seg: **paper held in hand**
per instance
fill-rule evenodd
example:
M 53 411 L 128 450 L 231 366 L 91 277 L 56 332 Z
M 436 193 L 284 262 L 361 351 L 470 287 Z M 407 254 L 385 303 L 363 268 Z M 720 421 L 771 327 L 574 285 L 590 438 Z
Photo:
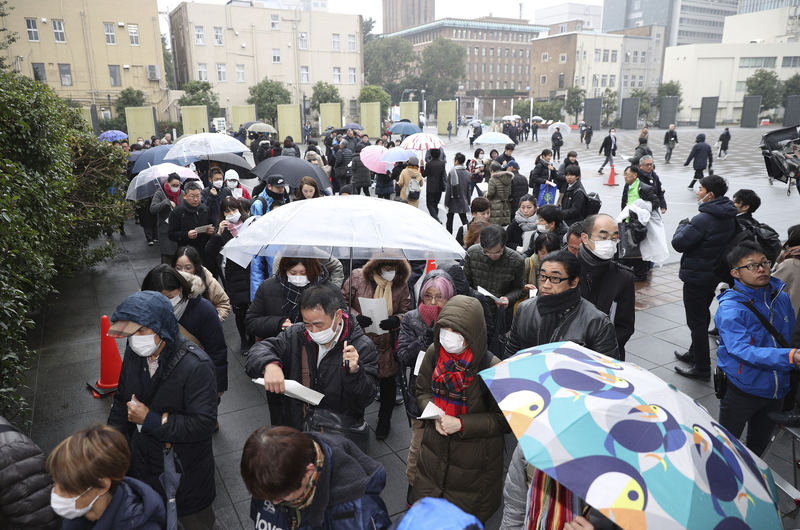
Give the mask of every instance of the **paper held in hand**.
M 296 381 L 287 379 L 284 382 L 285 390 L 284 395 L 304 402 L 315 406 L 318 405 L 323 398 L 324 394 L 308 388 Z M 265 385 L 264 378 L 251 379 L 256 384 L 263 386 Z
M 382 335 L 388 332 L 380 328 L 378 324 L 388 318 L 388 312 L 385 299 L 381 298 L 375 299 L 360 297 L 358 298 L 361 309 L 361 313 L 365 316 L 371 318 L 372 324 L 362 331 L 366 333 L 372 333 L 376 335 Z
M 199 233 L 203 233 L 209 228 L 215 226 L 212 224 L 206 224 L 208 225 L 199 226 L 194 229 L 195 230 Z
M 495 301 L 499 301 L 499 297 L 494 296 L 493 294 L 484 288 L 480 286 L 477 287 L 478 292 L 482 294 L 486 297 L 491 299 Z
M 433 420 L 441 418 L 441 416 L 445 415 L 444 411 L 437 407 L 431 400 L 427 405 L 418 420 Z
M 424 359 L 426 352 L 425 350 L 421 350 L 418 355 L 415 365 L 413 374 L 418 377 L 419 371 L 420 369 Z

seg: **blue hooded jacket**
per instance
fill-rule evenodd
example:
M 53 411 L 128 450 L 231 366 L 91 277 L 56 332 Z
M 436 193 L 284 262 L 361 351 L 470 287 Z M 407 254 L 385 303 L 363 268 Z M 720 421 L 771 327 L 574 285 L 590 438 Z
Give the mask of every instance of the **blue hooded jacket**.
M 255 256 L 251 262 L 250 297 L 251 302 L 254 299 L 256 291 L 263 281 L 271 276 L 273 259 L 272 257 Z M 252 201 L 250 213 L 255 216 L 263 216 L 271 210 L 274 200 L 267 192 L 267 187 Z M 266 203 L 266 212 L 263 204 Z M 257 198 L 265 199 L 263 202 Z
M 740 302 L 750 301 L 762 315 L 766 317 L 787 342 L 791 343 L 796 317 L 789 296 L 783 290 L 786 284 L 773 276 L 768 286 L 754 290 L 735 279 L 734 286 L 718 296 L 719 306 L 714 319 L 720 338 L 717 354 L 717 366 L 725 372 L 732 383 L 742 391 L 764 398 L 779 399 L 785 396 L 789 389 L 789 374 L 794 367 L 793 360 L 797 353 L 796 349 L 781 348 L 775 340 L 752 312 Z
M 116 489 L 110 502 L 101 516 L 96 522 L 89 521 L 84 516 L 71 520 L 65 519 L 62 524 L 62 530 L 159 530 L 166 526 L 166 514 L 164 504 L 160 496 L 151 488 L 142 482 L 126 476 Z

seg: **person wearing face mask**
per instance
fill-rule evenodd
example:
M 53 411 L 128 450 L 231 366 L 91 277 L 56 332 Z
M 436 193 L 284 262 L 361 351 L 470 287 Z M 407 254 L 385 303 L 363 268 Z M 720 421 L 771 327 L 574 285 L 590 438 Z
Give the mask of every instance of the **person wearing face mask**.
M 66 438 L 52 451 L 47 460 L 47 467 L 55 483 L 51 496 L 51 509 L 64 518 L 61 530 L 117 529 L 158 530 L 166 526 L 166 510 L 161 497 L 148 485 L 137 479 L 125 476 L 131 461 L 131 452 L 124 436 L 113 428 L 96 424 Z
M 265 389 L 270 393 L 282 394 L 285 390 L 284 379 L 291 379 L 325 395 L 317 407 L 363 422 L 365 408 L 374 400 L 377 391 L 378 373 L 378 356 L 375 346 L 344 308 L 341 292 L 336 292 L 323 285 L 314 285 L 304 290 L 299 302 L 301 321 L 288 327 L 278 335 L 256 343 L 250 351 L 245 366 L 248 377 L 264 379 Z M 295 399 L 286 398 L 282 418 L 283 424 L 298 429 L 302 429 L 305 416 L 313 415 L 315 409 Z
M 615 133 L 615 129 L 611 128 L 608 135 L 604 139 L 599 150 L 598 154 L 605 157 L 604 161 L 598 171 L 598 174 L 602 175 L 604 166 L 608 163 L 612 168 L 614 164 L 613 157 L 616 156 L 617 144 Z
M 577 257 L 564 249 L 544 256 L 538 279 L 539 296 L 522 302 L 517 309 L 506 345 L 505 354 L 506 358 L 528 348 L 554 342 L 573 341 L 599 353 L 619 359 L 618 345 L 614 327 L 608 317 L 588 301 L 584 299 L 578 286 L 580 282 L 581 264 Z
M 179 248 L 174 255 L 170 265 L 179 272 L 184 272 L 196 276 L 201 279 L 204 288 L 203 297 L 210 301 L 216 310 L 221 322 L 224 322 L 231 310 L 230 299 L 221 285 L 213 276 L 210 271 L 203 266 L 199 253 L 193 247 L 185 246 Z
M 232 195 L 236 198 L 241 198 L 247 200 L 251 200 L 251 195 L 248 190 L 241 185 L 238 173 L 234 170 L 228 170 L 225 174 L 225 187 L 230 190 Z
M 181 177 L 176 173 L 172 173 L 168 175 L 167 180 L 162 186 L 157 187 L 150 206 L 150 212 L 157 216 L 157 238 L 153 241 L 158 243 L 161 256 L 161 262 L 167 264 L 171 262 L 172 256 L 177 248 L 177 243 L 171 240 L 168 235 L 169 229 L 168 219 L 173 209 L 183 202 L 181 191 Z
M 554 204 L 556 196 L 558 177 L 557 172 L 551 162 L 553 154 L 549 149 L 545 149 L 541 153 L 535 160 L 535 168 L 530 172 L 529 179 L 529 184 L 537 198 L 537 203 L 541 206 L 547 204 Z
M 562 196 L 561 207 L 564 217 L 564 222 L 569 226 L 577 222 L 583 221 L 586 215 L 586 210 L 588 203 L 588 196 L 582 182 L 580 168 L 577 164 L 569 166 L 565 171 L 565 176 L 567 187 Z
M 174 208 L 168 217 L 168 233 L 169 239 L 181 246 L 188 245 L 196 249 L 203 259 L 203 264 L 214 273 L 217 266 L 205 257 L 205 246 L 210 236 L 214 230 L 212 218 L 208 207 L 202 203 L 202 184 L 196 180 L 190 180 L 184 183 L 183 202 Z M 197 227 L 208 226 L 202 231 L 195 230 Z
M 396 387 L 395 375 L 398 370 L 397 361 L 394 354 L 396 340 L 403 317 L 411 308 L 411 299 L 408 284 L 411 268 L 407 260 L 394 260 L 372 259 L 361 268 L 353 270 L 351 274 L 342 287 L 342 295 L 350 304 L 351 312 L 363 330 L 373 325 L 372 319 L 362 313 L 361 298 L 385 300 L 389 318 L 377 323 L 383 334 L 369 332 L 365 334 L 375 345 L 378 352 L 378 371 L 380 386 L 380 406 L 375 434 L 377 439 L 385 439 L 389 434 L 393 409 L 395 405 Z
M 578 252 L 578 259 L 581 265 L 580 284 L 581 295 L 609 317 L 614 314 L 613 324 L 621 360 L 625 361 L 625 345 L 634 332 L 635 318 L 635 287 L 633 274 L 629 268 L 616 262 L 612 259 L 616 253 L 619 241 L 619 232 L 617 222 L 608 214 L 598 214 L 587 217 L 583 223 L 583 231 Z
M 536 228 L 539 233 L 554 233 L 562 245 L 567 243 L 566 238 L 569 231 L 569 227 L 564 221 L 564 216 L 563 212 L 559 207 L 552 204 L 546 204 L 537 209 L 537 224 Z M 525 257 L 531 257 L 534 253 L 533 247 L 535 238 L 531 238 L 529 245 L 524 254 Z
M 505 245 L 520 252 L 524 251 L 523 244 L 525 238 L 534 236 L 537 231 L 537 202 L 535 197 L 529 193 L 520 197 L 519 207 L 507 229 L 506 228 L 508 239 Z
M 423 411 L 431 402 L 444 412 L 436 420 L 424 420 L 424 429 L 411 498 L 413 502 L 425 497 L 442 497 L 485 523 L 499 507 L 502 499 L 502 484 L 504 441 L 503 435 L 511 431 L 501 410 L 478 376 L 479 371 L 499 362 L 487 349 L 487 336 L 481 303 L 475 298 L 458 295 L 449 300 L 439 314 L 433 330 L 433 342 L 426 351 L 416 383 L 417 407 Z
M 170 444 L 180 464 L 181 479 L 175 500 L 179 522 L 187 529 L 212 529 L 216 519 L 212 505 L 215 498 L 215 466 L 212 448 L 212 437 L 217 419 L 217 386 L 214 363 L 201 348 L 181 336 L 177 319 L 169 299 L 158 291 L 139 291 L 128 296 L 113 312 L 108 337 L 128 339 L 123 359 L 118 388 L 114 396 L 107 424 L 126 436 L 131 452 L 131 461 L 126 475 L 143 482 L 157 492 L 166 504 L 165 491 L 158 477 L 164 472 L 163 466 L 165 445 Z M 161 265 L 174 274 L 180 275 L 171 268 Z

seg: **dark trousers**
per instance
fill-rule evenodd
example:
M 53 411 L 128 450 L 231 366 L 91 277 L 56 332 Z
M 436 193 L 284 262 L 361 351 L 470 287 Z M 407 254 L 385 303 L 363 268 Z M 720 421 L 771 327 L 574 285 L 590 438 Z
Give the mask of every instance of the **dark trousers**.
M 640 258 L 627 258 L 623 259 L 620 259 L 620 264 L 621 263 L 632 268 L 635 278 L 646 277 L 650 270 L 650 262 L 644 260 Z
M 377 196 L 382 199 L 391 200 L 391 193 L 387 194 L 381 194 Z
M 227 528 L 222 520 L 216 518 L 214 510 L 212 506 L 208 506 L 208 507 L 194 514 L 186 516 L 178 517 L 179 526 L 186 530 L 224 530 Z
M 239 332 L 240 338 L 241 350 L 248 349 L 255 343 L 255 337 L 250 336 L 246 333 L 245 322 L 246 314 L 250 304 L 246 303 L 244 304 L 232 304 L 232 310 L 235 316 L 235 320 L 238 332 Z
M 449 212 L 447 214 L 446 227 L 448 232 L 452 234 L 453 225 L 453 221 L 456 214 Z M 459 213 L 459 215 L 462 225 L 467 226 L 468 222 L 466 213 Z
M 781 412 L 784 399 L 773 399 L 758 397 L 740 390 L 728 381 L 726 393 L 720 403 L 719 423 L 728 430 L 735 437 L 740 438 L 746 424 L 747 430 L 746 446 L 758 456 L 762 455 L 770 441 L 775 425 L 766 415 L 770 412 Z
M 396 384 L 395 375 L 379 379 L 380 391 L 380 400 L 378 422 L 389 422 L 391 419 L 393 410 L 395 405 L 396 393 Z
M 608 156 L 607 154 L 603 163 L 600 168 L 600 171 L 602 171 L 604 167 L 608 164 L 612 167 L 614 166 L 613 156 L 610 153 Z
M 537 130 L 533 130 L 532 133 L 532 138 L 533 140 L 538 142 L 538 132 Z
M 370 197 L 369 186 L 359 186 L 354 188 L 354 194 L 358 195 L 363 190 L 364 194 L 368 197 Z
M 673 149 L 668 147 L 666 148 L 665 161 L 668 162 L 669 162 L 671 158 L 673 150 Z
M 561 160 L 560 159 L 560 146 L 558 147 L 553 146 L 553 150 L 552 148 L 553 154 L 553 159 Z
M 337 177 L 337 179 L 339 183 L 340 188 L 351 183 L 351 176 L 346 176 L 344 177 Z
M 426 193 L 426 206 L 431 216 L 439 223 L 439 203 L 442 196 L 442 192 L 436 192 L 430 193 Z
M 136 213 L 139 218 L 140 224 L 144 232 L 147 242 L 155 241 L 158 237 L 158 231 L 157 216 L 150 213 L 150 207 L 151 199 L 140 202 L 141 206 L 136 209 Z
M 704 170 L 702 169 L 696 169 L 692 180 L 689 186 L 690 188 L 694 186 L 695 182 L 703 178 L 704 174 L 703 175 Z
M 690 329 L 692 341 L 689 352 L 694 359 L 697 370 L 705 373 L 710 372 L 710 357 L 708 333 L 711 318 L 709 307 L 714 298 L 716 285 L 700 285 L 684 283 L 683 288 L 683 298 L 687 325 Z

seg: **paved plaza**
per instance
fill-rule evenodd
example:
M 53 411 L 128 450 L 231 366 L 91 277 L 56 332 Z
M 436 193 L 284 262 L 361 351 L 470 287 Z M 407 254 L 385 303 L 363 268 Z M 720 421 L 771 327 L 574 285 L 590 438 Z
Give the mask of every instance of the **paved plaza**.
M 46 306 L 35 315 L 36 327 L 28 336 L 29 347 L 38 353 L 32 363 L 25 395 L 33 406 L 31 437 L 47 453 L 69 434 L 96 422 L 106 423 L 112 399 L 94 399 L 85 384 L 99 378 L 100 316 L 111 315 L 120 302 L 137 289 L 147 272 L 161 261 L 158 246 L 148 247 L 140 227 L 130 220 L 126 225 L 127 236 L 112 235 L 119 250 L 114 259 L 74 277 L 56 281 L 57 292 L 48 297 Z M 627 360 L 649 370 L 698 401 L 717 418 L 719 402 L 713 394 L 713 384 L 683 378 L 674 373 L 675 360 L 673 350 L 685 351 L 691 340 L 685 321 L 678 270 L 679 255 L 673 251 L 663 267 L 654 269 L 651 280 L 637 284 L 636 331 L 627 346 Z M 232 316 L 223 324 L 229 345 L 229 390 L 223 395 L 219 410 L 219 431 L 214 436 L 217 496 L 214 507 L 229 529 L 252 529 L 249 513 L 249 496 L 238 471 L 243 444 L 251 432 L 270 421 L 264 388 L 253 384 L 243 371 L 245 358 L 238 354 L 238 336 Z M 772 226 L 785 238 L 788 227 L 799 222 L 797 189 L 787 198 L 787 184 L 769 185 L 758 143 L 767 129 L 733 129 L 728 160 L 715 162 L 714 171 L 730 180 L 730 195 L 739 188 L 751 188 L 759 194 L 763 204 L 754 217 Z M 705 132 L 712 147 L 723 128 L 700 131 L 694 128 L 677 128 L 680 142 L 669 165 L 663 164 L 663 130 L 651 129 L 650 142 L 669 207 L 664 217 L 668 240 L 680 220 L 697 214 L 696 194 L 686 189 L 694 171 L 682 166 L 698 132 Z M 373 440 L 371 455 L 387 469 L 387 485 L 382 495 L 393 518 L 406 510 L 405 464 L 411 433 L 403 406 L 395 407 L 390 436 L 384 441 Z M 578 144 L 577 131 L 565 138 L 562 156 L 572 149 L 578 151 L 585 189 L 598 192 L 603 201 L 603 213 L 619 214 L 622 186 L 606 186 L 609 170 L 602 177 L 596 173 L 603 159 L 596 153 L 606 132 L 597 130 L 590 149 Z M 526 176 L 533 167 L 535 155 L 551 144 L 545 130 L 537 142 L 521 142 L 514 154 Z M 638 131 L 618 131 L 617 184 L 624 184 L 621 173 L 634 151 Z M 786 436 L 767 462 L 773 470 L 789 480 L 792 472 L 791 447 Z M 456 152 L 463 152 L 469 159 L 473 153 L 461 128 L 459 136 L 445 143 L 449 166 Z M 367 418 L 373 429 L 377 420 L 377 402 L 367 408 Z M 516 442 L 510 433 L 506 438 L 506 466 Z M 485 525 L 491 530 L 499 527 L 502 508 Z M 788 512 L 794 506 L 782 497 L 782 512 Z M 122 352 L 125 340 L 117 341 Z M 442 207 L 439 217 L 446 218 Z M 487 154 L 492 146 L 483 146 Z

